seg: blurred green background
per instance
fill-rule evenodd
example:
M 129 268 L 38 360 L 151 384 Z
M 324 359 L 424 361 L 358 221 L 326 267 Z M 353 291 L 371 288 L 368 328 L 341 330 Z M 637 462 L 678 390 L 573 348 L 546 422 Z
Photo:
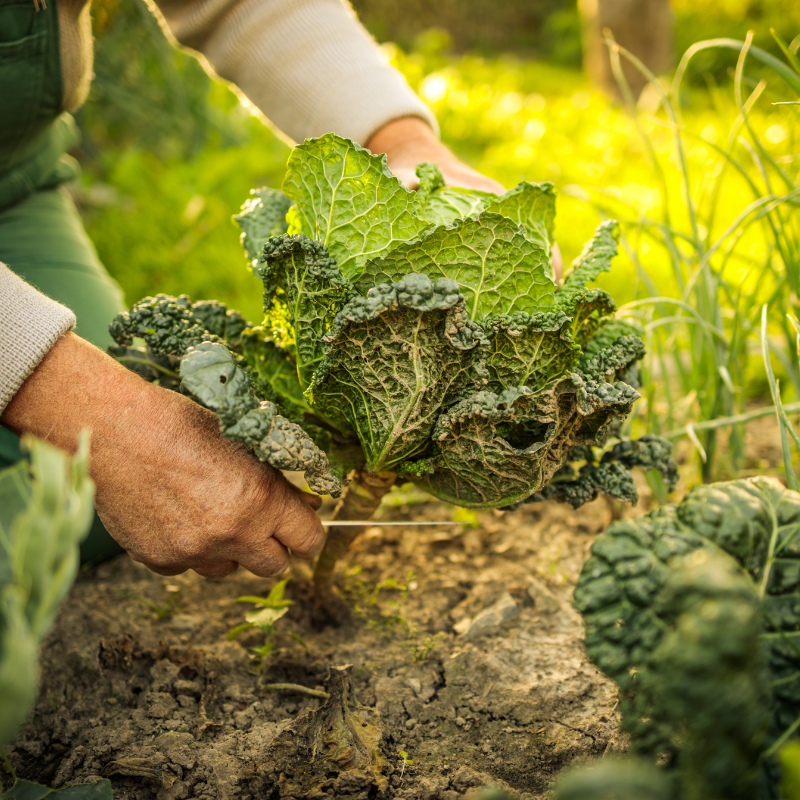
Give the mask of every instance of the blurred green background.
M 353 5 L 393 62 L 438 115 L 444 140 L 466 161 L 509 187 L 524 179 L 554 181 L 560 194 L 556 233 L 567 264 L 576 257 L 600 220 L 610 214 L 624 221 L 623 255 L 603 283 L 627 313 L 647 324 L 649 353 L 643 395 L 633 426 L 662 433 L 700 424 L 690 431 L 705 479 L 744 469 L 742 426 L 701 427 L 722 416 L 746 413 L 754 401 L 769 401 L 769 387 L 759 349 L 760 308 L 768 303 L 770 341 L 787 403 L 800 397 L 800 369 L 790 314 L 797 314 L 800 288 L 799 107 L 797 86 L 750 54 L 737 70 L 738 51 L 715 48 L 698 53 L 668 105 L 672 70 L 645 88 L 634 107 L 598 91 L 581 68 L 581 21 L 577 4 L 568 0 L 440 0 L 354 0 Z M 289 146 L 245 108 L 225 85 L 211 80 L 192 56 L 172 48 L 142 0 L 102 0 L 94 5 L 97 71 L 90 99 L 77 116 L 85 137 L 78 155 L 85 171 L 75 195 L 102 260 L 124 288 L 129 303 L 156 291 L 223 300 L 257 322 L 260 315 L 261 288 L 247 269 L 231 219 L 253 186 L 280 186 Z M 753 29 L 753 43 L 789 65 L 800 41 L 800 4 L 794 0 L 672 0 L 674 65 L 693 42 L 720 36 L 741 40 Z M 786 54 L 769 30 L 773 28 L 786 45 Z

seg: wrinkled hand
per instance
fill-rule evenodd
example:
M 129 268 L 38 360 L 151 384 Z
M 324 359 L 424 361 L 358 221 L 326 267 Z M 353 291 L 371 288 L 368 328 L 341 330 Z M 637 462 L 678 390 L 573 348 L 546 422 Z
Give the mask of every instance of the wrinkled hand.
M 377 131 L 366 143 L 366 147 L 374 153 L 386 153 L 389 169 L 410 189 L 416 189 L 420 185 L 415 173 L 417 167 L 424 162 L 432 162 L 437 164 L 448 186 L 473 189 L 501 194 L 506 190 L 501 184 L 479 173 L 457 158 L 435 135 L 428 125 L 419 118 L 407 117 L 390 122 Z
M 365 146 L 374 153 L 386 153 L 389 169 L 408 189 L 416 189 L 420 185 L 415 170 L 421 163 L 432 162 L 438 165 L 447 186 L 478 190 L 499 194 L 505 193 L 505 189 L 500 183 L 479 173 L 457 158 L 435 135 L 428 125 L 419 118 L 407 117 L 390 122 L 378 130 L 369 140 Z M 563 264 L 559 246 L 554 243 L 551 259 L 556 282 L 560 284 Z
M 216 416 L 181 395 L 146 382 L 76 335 L 68 334 L 59 341 L 24 384 L 2 415 L 2 423 L 18 433 L 31 433 L 73 452 L 80 429 L 91 428 L 91 473 L 96 485 L 96 508 L 107 529 L 135 560 L 166 576 L 192 569 L 207 577 L 221 577 L 241 566 L 262 577 L 277 574 L 287 566 L 289 552 L 311 559 L 322 547 L 325 533 L 315 511 L 320 505 L 320 498 L 295 489 L 278 472 L 258 461 L 243 447 L 221 437 Z

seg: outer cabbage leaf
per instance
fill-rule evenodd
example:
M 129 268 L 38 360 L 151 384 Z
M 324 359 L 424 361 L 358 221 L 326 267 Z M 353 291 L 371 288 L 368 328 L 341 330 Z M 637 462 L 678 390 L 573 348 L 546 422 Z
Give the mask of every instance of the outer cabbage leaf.
M 666 506 L 641 519 L 613 523 L 595 543 L 575 591 L 575 602 L 585 617 L 587 652 L 599 667 L 618 682 L 623 692 L 623 727 L 633 734 L 634 749 L 653 757 L 666 755 L 680 776 L 683 797 L 744 799 L 771 797 L 778 779 L 773 765 L 760 759 L 766 744 L 786 735 L 800 715 L 800 654 L 795 643 L 800 626 L 797 598 L 800 593 L 800 495 L 768 479 L 758 478 L 697 487 L 678 505 Z
M 280 235 L 287 232 L 288 226 L 286 215 L 293 203 L 280 191 L 264 187 L 250 192 L 251 196 L 243 205 L 240 214 L 234 216 L 242 231 L 240 241 L 255 268 L 263 247 L 270 237 Z
M 449 226 L 440 226 L 420 239 L 400 245 L 384 257 L 368 262 L 356 285 L 363 291 L 382 282 L 394 281 L 411 272 L 420 272 L 433 279 L 443 277 L 458 282 L 472 320 L 480 320 L 490 315 L 523 311 L 533 313 L 549 309 L 554 303 L 555 285 L 551 277 L 547 253 L 539 246 L 529 242 L 518 224 L 497 214 L 483 213 L 480 217 L 461 220 Z
M 432 434 L 433 443 L 426 458 L 401 465 L 400 471 L 437 497 L 465 507 L 502 507 L 521 502 L 542 490 L 565 461 L 568 451 L 575 445 L 604 445 L 616 419 L 627 414 L 638 394 L 628 385 L 600 383 L 572 372 L 565 378 L 535 393 L 526 387 L 508 388 L 498 394 L 482 391 L 460 402 L 440 415 Z
M 392 467 L 425 447 L 438 414 L 450 391 L 468 373 L 473 349 L 486 342 L 480 328 L 467 319 L 463 298 L 454 281 L 441 278 L 433 281 L 425 275 L 411 274 L 392 285 L 382 284 L 371 290 L 366 298 L 356 296 L 337 317 L 333 329 L 326 339 L 328 349 L 324 364 L 315 378 L 310 394 L 314 410 L 341 428 L 346 426 L 358 433 L 371 470 L 376 473 Z
M 293 420 L 298 420 L 304 414 L 311 412 L 298 378 L 296 366 L 288 354 L 271 340 L 263 327 L 248 329 L 242 336 L 242 355 L 250 371 L 256 393 L 260 398 L 276 403 L 283 414 Z
M 77 454 L 72 458 L 44 442 L 25 437 L 22 443 L 30 450 L 31 462 L 18 464 L 0 472 L 0 709 L 0 745 L 9 742 L 25 719 L 35 700 L 37 688 L 39 642 L 54 621 L 58 608 L 77 575 L 79 563 L 79 545 L 89 530 L 93 515 L 94 486 L 88 474 L 88 437 L 82 435 Z
M 554 241 L 555 207 L 556 193 L 552 182 L 534 183 L 524 181 L 500 197 L 493 197 L 486 207 L 487 211 L 497 213 L 514 221 L 523 227 L 530 241 L 540 245 L 549 256 L 551 246 Z
M 234 355 L 222 344 L 211 342 L 204 342 L 190 349 L 182 359 L 180 368 L 184 389 L 202 404 L 216 413 L 219 419 L 221 432 L 228 438 L 243 443 L 252 449 L 259 459 L 280 470 L 304 470 L 307 484 L 315 493 L 339 496 L 342 490 L 341 482 L 331 470 L 326 456 L 300 426 L 279 415 L 274 403 L 257 400 L 248 374 L 237 365 Z
M 445 186 L 441 173 L 435 164 L 422 164 L 416 171 L 421 183 L 417 192 L 419 216 L 437 225 L 448 225 L 467 216 L 476 216 L 485 211 L 499 214 L 512 220 L 522 227 L 530 241 L 539 245 L 549 254 L 554 237 L 555 203 L 556 192 L 551 182 L 536 184 L 524 181 L 501 196 L 488 192 Z
M 387 169 L 385 156 L 376 156 L 351 141 L 332 134 L 327 134 L 317 139 L 311 139 L 293 149 L 289 158 L 283 188 L 286 195 L 296 203 L 290 233 L 301 233 L 327 246 L 344 276 L 351 279 L 360 275 L 367 259 L 380 256 L 400 244 L 417 237 L 430 225 L 417 215 L 417 198 Z
M 489 341 L 489 350 L 485 358 L 489 381 L 487 389 L 496 392 L 517 386 L 526 386 L 534 391 L 571 371 L 581 356 L 581 350 L 570 338 L 571 321 L 564 313 L 550 312 L 531 314 L 519 312 L 511 315 L 500 315 L 487 319 L 482 326 Z
M 618 254 L 619 224 L 613 220 L 607 220 L 599 225 L 593 237 L 586 245 L 583 251 L 573 263 L 556 298 L 556 308 L 570 314 L 575 302 L 584 295 L 586 284 L 595 280 L 602 272 L 611 270 L 611 260 Z
M 264 286 L 265 325 L 276 343 L 290 354 L 295 364 L 300 384 L 303 390 L 307 389 L 323 357 L 323 338 L 330 330 L 334 317 L 354 293 L 350 284 L 343 276 L 323 245 L 302 235 L 287 235 L 270 238 L 263 250 L 262 262 L 257 269 Z
M 557 295 L 556 309 L 571 317 L 572 321 L 571 333 L 572 337 L 582 348 L 586 348 L 601 327 L 610 321 L 616 311 L 616 305 L 608 293 L 603 290 L 596 288 L 591 290 L 584 289 L 572 295 L 569 300 L 559 304 Z

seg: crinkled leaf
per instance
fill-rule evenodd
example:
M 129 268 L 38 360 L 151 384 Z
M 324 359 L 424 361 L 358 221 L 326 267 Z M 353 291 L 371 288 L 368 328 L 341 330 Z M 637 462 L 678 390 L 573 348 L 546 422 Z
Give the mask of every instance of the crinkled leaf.
M 541 491 L 543 499 L 569 503 L 573 508 L 577 508 L 595 499 L 600 493 L 635 506 L 638 502 L 638 492 L 632 477 L 625 467 L 618 463 L 588 464 L 584 465 L 575 479 L 567 481 L 555 480 Z
M 240 240 L 251 262 L 257 263 L 264 245 L 270 237 L 280 235 L 287 232 L 288 226 L 286 215 L 293 202 L 280 191 L 264 187 L 250 192 L 251 196 L 243 205 L 240 214 L 234 216 L 242 231 Z
M 470 507 L 499 507 L 520 502 L 541 491 L 565 461 L 567 452 L 576 444 L 603 445 L 615 420 L 627 414 L 638 394 L 626 384 L 599 383 L 574 374 L 535 393 L 524 387 L 510 388 L 498 393 L 482 391 L 458 403 L 441 414 L 432 433 L 432 453 L 420 461 L 403 464 L 399 471 L 436 496 L 458 505 Z
M 569 309 L 573 306 L 576 298 L 581 296 L 587 284 L 597 279 L 601 272 L 609 271 L 611 267 L 611 260 L 618 254 L 619 224 L 613 220 L 607 220 L 599 225 L 594 235 L 577 259 L 573 263 L 556 298 L 556 307 L 570 315 Z
M 171 356 L 181 357 L 191 347 L 205 341 L 223 341 L 221 337 L 208 331 L 200 317 L 194 314 L 190 298 L 186 295 L 175 297 L 159 294 L 153 297 L 147 297 L 137 302 L 129 311 L 118 314 L 109 327 L 109 332 L 118 345 L 125 347 L 130 346 L 134 337 L 142 337 L 151 351 L 156 357 Z
M 557 295 L 556 309 L 566 314 L 572 318 L 572 326 L 571 333 L 573 340 L 582 347 L 586 347 L 588 343 L 595 335 L 599 328 L 608 322 L 616 310 L 616 305 L 608 293 L 603 290 L 595 288 L 590 290 L 584 289 L 571 295 L 566 302 L 558 303 L 561 292 Z
M 627 469 L 636 467 L 646 470 L 655 470 L 659 472 L 670 490 L 674 489 L 677 484 L 679 477 L 678 469 L 673 457 L 673 445 L 668 441 L 655 436 L 646 435 L 636 440 L 625 440 L 617 443 L 607 452 L 602 455 L 601 463 L 617 462 Z
M 581 360 L 580 367 L 583 373 L 598 380 L 605 379 L 612 379 L 620 380 L 627 373 L 631 366 L 643 358 L 645 351 L 645 344 L 637 335 L 619 337 L 610 345 L 598 351 L 596 355 L 589 357 L 584 356 Z
M 286 195 L 296 203 L 295 221 L 301 233 L 327 246 L 344 276 L 351 279 L 360 275 L 367 259 L 378 257 L 400 244 L 417 237 L 428 227 L 428 223 L 417 215 L 417 199 L 386 167 L 386 156 L 376 156 L 353 142 L 330 133 L 316 139 L 311 139 L 293 149 L 288 161 L 283 188 Z
M 181 361 L 180 370 L 184 389 L 202 404 L 218 415 L 222 432 L 226 437 L 243 443 L 252 449 L 258 458 L 277 469 L 304 471 L 306 480 L 310 488 L 319 494 L 340 495 L 342 487 L 339 480 L 330 469 L 327 458 L 300 426 L 279 415 L 275 404 L 267 401 L 258 402 L 248 374 L 237 365 L 235 357 L 225 346 L 218 343 L 202 343 L 188 351 Z
M 614 345 L 616 341 L 623 337 L 630 336 L 636 336 L 643 340 L 645 334 L 644 327 L 638 321 L 626 319 L 618 319 L 613 317 L 603 322 L 591 339 L 587 341 L 583 349 L 585 356 L 590 357 L 596 356 L 600 351 Z
M 294 420 L 311 411 L 305 398 L 298 378 L 296 366 L 286 351 L 276 345 L 268 336 L 263 327 L 249 329 L 242 337 L 242 355 L 250 371 L 257 396 L 261 399 L 276 403 L 285 415 Z
M 526 386 L 534 391 L 562 377 L 574 367 L 581 354 L 580 348 L 570 339 L 571 320 L 562 313 L 548 312 L 533 314 L 520 312 L 510 315 L 500 315 L 487 319 L 482 326 L 489 341 L 489 349 L 485 359 L 489 381 L 487 388 L 494 392 L 517 386 Z
M 491 315 L 521 311 L 534 312 L 546 310 L 553 305 L 555 286 L 551 277 L 547 254 L 541 247 L 528 241 L 518 224 L 497 214 L 485 213 L 479 217 L 462 220 L 450 226 L 440 226 L 420 240 L 400 245 L 385 257 L 368 262 L 357 286 L 363 290 L 383 282 L 394 281 L 411 272 L 420 272 L 433 279 L 444 277 L 457 282 L 464 297 L 471 320 L 479 320 Z
M 330 330 L 334 318 L 354 292 L 351 285 L 343 276 L 323 245 L 302 235 L 287 235 L 271 238 L 264 247 L 258 273 L 264 284 L 265 325 L 274 341 L 290 354 L 295 364 L 300 384 L 303 390 L 307 389 L 323 357 L 323 338 Z
M 773 716 L 769 738 L 773 742 L 800 717 L 800 658 L 795 641 L 800 622 L 797 599 L 800 594 L 800 495 L 769 479 L 757 478 L 697 487 L 678 505 L 665 506 L 642 519 L 615 522 L 596 540 L 575 591 L 575 601 L 585 618 L 587 653 L 624 690 L 623 724 L 641 753 L 677 762 L 685 796 L 726 797 L 744 800 L 754 797 L 758 765 L 765 743 L 767 710 Z M 775 781 L 775 772 L 768 768 L 762 782 Z M 768 675 L 761 654 L 766 654 Z
M 411 273 L 392 285 L 384 284 L 371 290 L 366 298 L 356 297 L 340 313 L 327 340 L 328 350 L 324 365 L 315 379 L 311 394 L 314 409 L 337 422 L 338 427 L 348 426 L 358 433 L 371 470 L 379 472 L 419 452 L 426 444 L 440 409 L 450 389 L 465 373 L 469 365 L 470 351 L 485 341 L 479 328 L 467 318 L 462 297 L 453 281 L 441 278 L 434 281 L 423 275 Z
M 225 304 L 218 301 L 199 301 L 191 304 L 191 312 L 199 320 L 201 325 L 210 333 L 221 338 L 234 348 L 238 346 L 243 331 L 253 325 L 236 310 L 229 310 Z
M 551 246 L 554 240 L 555 206 L 556 193 L 552 182 L 534 183 L 524 181 L 500 197 L 492 197 L 486 205 L 486 211 L 497 213 L 512 220 L 523 227 L 530 241 L 540 245 L 549 256 Z

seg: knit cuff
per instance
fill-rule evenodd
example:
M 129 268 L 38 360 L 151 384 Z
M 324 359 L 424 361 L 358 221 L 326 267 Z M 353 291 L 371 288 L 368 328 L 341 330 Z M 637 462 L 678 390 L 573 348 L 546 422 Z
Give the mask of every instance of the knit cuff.
M 76 322 L 75 315 L 71 310 L 47 297 L 28 284 L 0 262 L 0 415 L 25 381 L 59 339 L 74 327 Z

